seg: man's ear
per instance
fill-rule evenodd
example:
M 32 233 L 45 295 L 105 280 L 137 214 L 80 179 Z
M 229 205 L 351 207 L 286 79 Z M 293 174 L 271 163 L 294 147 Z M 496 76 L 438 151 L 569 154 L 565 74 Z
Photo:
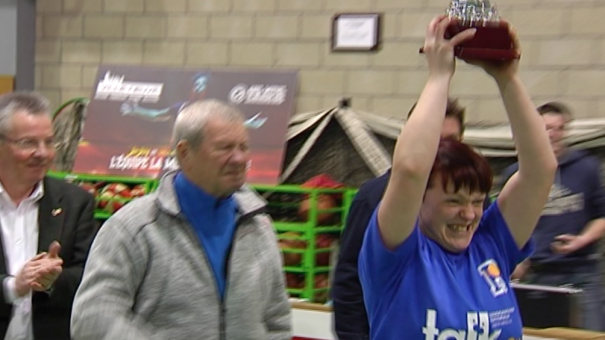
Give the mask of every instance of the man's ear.
M 188 141 L 182 140 L 176 144 L 176 148 L 175 152 L 178 159 L 186 159 L 190 153 L 190 149 Z

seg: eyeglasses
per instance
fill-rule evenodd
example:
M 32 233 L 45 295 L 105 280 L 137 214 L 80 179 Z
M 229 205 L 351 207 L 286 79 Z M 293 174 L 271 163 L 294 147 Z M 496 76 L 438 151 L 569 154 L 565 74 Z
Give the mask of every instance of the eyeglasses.
M 37 151 L 41 144 L 48 150 L 54 150 L 60 147 L 62 143 L 57 141 L 55 138 L 49 138 L 40 140 L 33 138 L 26 138 L 15 140 L 0 134 L 0 140 L 7 142 L 12 144 L 22 151 L 32 152 Z

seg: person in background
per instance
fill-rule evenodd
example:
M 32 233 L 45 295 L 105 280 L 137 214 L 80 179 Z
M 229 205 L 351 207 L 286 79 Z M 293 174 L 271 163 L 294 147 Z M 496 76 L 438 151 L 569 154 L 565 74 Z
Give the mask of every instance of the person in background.
M 72 335 L 75 340 L 104 339 L 136 339 L 273 340 L 290 340 L 292 336 L 290 308 L 282 271 L 281 256 L 271 219 L 264 211 L 266 202 L 245 185 L 248 164 L 250 160 L 249 139 L 242 113 L 236 108 L 217 100 L 205 100 L 190 104 L 179 113 L 175 122 L 173 137 L 180 170 L 167 173 L 161 180 L 157 191 L 128 204 L 107 220 L 93 244 L 82 283 L 76 295 L 72 320 Z
M 455 70 L 454 47 L 475 35 L 475 29 L 464 30 L 450 39 L 443 38 L 451 19 L 443 15 L 432 20 L 427 29 L 424 50 L 428 62 L 429 76 L 414 112 L 403 128 L 395 146 L 392 171 L 384 196 L 371 219 L 362 246 L 359 261 L 359 275 L 370 325 L 370 338 L 384 340 L 407 338 L 412 339 L 442 339 L 461 338 L 521 339 L 523 335 L 520 312 L 508 279 L 517 264 L 530 254 L 533 247 L 528 241 L 546 200 L 555 175 L 556 163 L 545 129 L 518 75 L 518 59 L 495 62 L 468 61 L 483 68 L 497 83 L 510 123 L 519 157 L 520 169 L 506 184 L 495 202 L 484 213 L 483 202 L 492 185 L 491 168 L 486 159 L 460 141 L 440 138 L 451 80 Z M 521 51 L 516 33 L 511 30 L 514 51 Z
M 346 340 L 362 340 L 369 339 L 369 327 L 366 310 L 363 300 L 363 294 L 358 274 L 358 259 L 364 235 L 373 212 L 382 198 L 391 173 L 390 169 L 384 174 L 363 184 L 356 194 L 350 206 L 345 228 L 340 239 L 338 260 L 336 265 L 331 292 L 333 303 L 335 332 L 339 339 Z M 460 106 L 457 100 L 448 99 L 441 133 L 441 137 L 462 140 L 464 130 L 465 108 Z M 414 110 L 416 103 L 409 112 L 408 118 Z
M 601 181 L 599 161 L 584 151 L 569 149 L 564 138 L 572 115 L 571 111 L 566 105 L 556 102 L 549 102 L 537 108 L 541 116 L 548 132 L 552 148 L 558 160 L 558 166 L 554 183 L 550 191 L 547 202 L 532 236 L 536 246 L 536 251 L 530 258 L 519 265 L 513 274 L 513 278 L 529 283 L 552 286 L 570 285 L 583 290 L 579 299 L 581 310 L 581 328 L 599 331 L 605 331 L 605 320 L 602 277 L 599 265 L 601 258 L 598 244 L 605 232 L 605 190 Z M 505 181 L 518 170 L 518 164 L 513 164 L 503 172 L 502 177 Z
M 0 278 L 2 282 L 0 313 L 0 337 L 7 340 L 70 340 L 69 328 L 73 299 L 80 281 L 89 249 L 97 230 L 93 216 L 94 200 L 92 195 L 75 185 L 46 176 L 56 154 L 57 140 L 53 133 L 50 107 L 46 98 L 32 92 L 15 92 L 0 96 Z

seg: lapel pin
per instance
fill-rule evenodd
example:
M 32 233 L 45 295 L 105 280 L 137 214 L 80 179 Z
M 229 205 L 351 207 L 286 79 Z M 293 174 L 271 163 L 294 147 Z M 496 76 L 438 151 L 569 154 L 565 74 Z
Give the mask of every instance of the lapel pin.
M 60 214 L 61 214 L 62 210 L 62 208 L 55 208 L 57 209 L 53 209 L 51 212 L 52 216 L 56 216 Z

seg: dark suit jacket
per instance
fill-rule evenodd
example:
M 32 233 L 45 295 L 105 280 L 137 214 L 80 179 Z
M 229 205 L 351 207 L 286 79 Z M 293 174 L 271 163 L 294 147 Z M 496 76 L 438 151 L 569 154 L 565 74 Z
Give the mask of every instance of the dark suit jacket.
M 52 241 L 57 240 L 62 245 L 59 255 L 63 260 L 63 271 L 56 281 L 52 293 L 40 292 L 34 292 L 32 300 L 33 322 L 33 331 L 35 340 L 70 340 L 69 328 L 73 299 L 77 288 L 81 280 L 84 266 L 90 246 L 98 228 L 93 218 L 94 208 L 94 201 L 93 196 L 81 188 L 63 181 L 46 177 L 44 181 L 44 194 L 39 203 L 39 214 L 38 218 L 39 228 L 38 253 L 47 251 Z M 0 241 L 0 338 L 4 339 L 12 314 L 12 304 L 7 304 L 5 299 L 4 290 L 1 285 L 3 280 L 7 276 L 6 269 L 6 262 L 3 244 Z

